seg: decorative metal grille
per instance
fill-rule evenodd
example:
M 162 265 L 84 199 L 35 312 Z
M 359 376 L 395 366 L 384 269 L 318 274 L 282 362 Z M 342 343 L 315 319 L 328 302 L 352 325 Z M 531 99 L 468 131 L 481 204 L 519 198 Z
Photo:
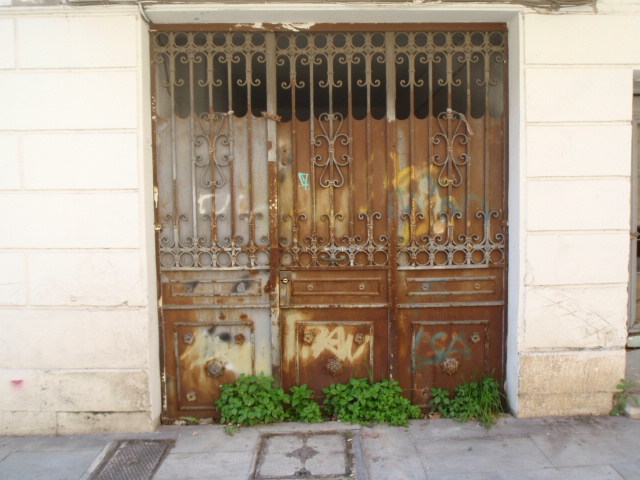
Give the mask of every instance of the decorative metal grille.
M 477 32 L 309 33 L 276 34 L 275 43 L 277 113 L 267 111 L 267 34 L 239 32 L 155 33 L 153 39 L 156 86 L 155 99 L 160 259 L 162 269 L 239 268 L 269 268 L 268 172 L 266 159 L 267 122 L 277 120 L 279 257 L 282 267 L 387 266 L 394 261 L 400 268 L 505 264 L 503 159 L 505 48 L 504 32 Z M 398 145 L 389 145 L 391 128 Z
M 374 181 L 378 181 L 379 198 L 385 199 L 384 189 L 379 190 L 387 175 L 372 175 L 374 168 L 372 123 L 383 124 L 386 111 L 386 54 L 385 33 L 321 33 L 317 34 L 291 34 L 279 36 L 277 44 L 277 61 L 283 80 L 278 101 L 283 117 L 291 119 L 290 130 L 281 129 L 282 135 L 290 138 L 291 160 L 280 170 L 294 178 L 297 172 L 309 178 L 309 191 L 299 192 L 297 187 L 280 189 L 283 208 L 280 248 L 280 264 L 285 267 L 360 266 L 383 266 L 389 263 L 386 209 L 384 203 L 373 203 Z M 386 165 L 386 155 L 379 156 L 379 164 Z M 354 141 L 367 145 L 357 150 Z M 299 145 L 307 135 L 309 145 Z M 365 194 L 358 195 L 355 189 L 361 189 Z
M 399 154 L 399 207 L 398 266 L 403 267 L 458 266 L 500 264 L 505 263 L 504 210 L 504 152 L 496 140 L 502 141 L 504 126 L 504 32 L 418 32 L 396 34 L 394 45 L 397 81 L 397 97 L 398 137 L 403 142 Z
M 160 236 L 160 265 L 165 270 L 176 269 L 230 267 L 265 268 L 269 262 L 267 165 L 263 153 L 266 143 L 266 120 L 257 116 L 266 108 L 265 38 L 263 34 L 241 33 L 155 33 L 153 61 L 156 65 L 156 129 L 158 152 L 157 172 L 159 188 L 158 212 Z

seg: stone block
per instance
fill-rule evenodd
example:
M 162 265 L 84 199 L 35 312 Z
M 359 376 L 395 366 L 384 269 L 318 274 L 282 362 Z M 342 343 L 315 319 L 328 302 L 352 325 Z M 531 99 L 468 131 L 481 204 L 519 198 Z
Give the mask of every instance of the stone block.
M 525 73 L 526 122 L 597 122 L 630 121 L 632 116 L 633 72 L 632 68 L 555 68 L 527 67 Z M 585 99 L 595 99 L 589 102 Z
M 638 16 L 624 15 L 594 15 L 589 13 L 580 15 L 550 15 L 528 14 L 524 16 L 525 42 L 525 63 L 530 64 L 611 64 L 629 64 L 640 63 L 640 31 L 637 27 L 640 20 Z
M 631 171 L 632 128 L 628 125 L 528 125 L 526 129 L 526 154 L 527 176 L 532 177 L 582 177 L 629 176 Z
M 106 306 L 145 306 L 147 301 L 146 296 L 146 287 L 143 283 L 144 278 L 140 252 L 117 252 L 97 251 L 95 252 L 36 252 L 28 254 L 30 299 L 32 305 Z
M 20 168 L 19 141 L 18 135 L 12 134 L 0 134 L 0 171 L 3 173 L 0 176 L 0 190 L 21 189 Z M 2 27 L 0 22 L 0 33 Z M 0 39 L 0 45 L 2 44 Z
M 117 368 L 148 368 L 150 354 L 148 332 L 149 313 L 146 309 L 126 310 L 66 310 L 62 309 L 50 310 L 25 310 L 1 309 L 0 314 L 0 328 L 3 334 L 0 338 L 0 368 L 49 368 L 62 369 L 85 368 L 92 369 Z
M 138 205 L 138 194 L 134 192 L 116 192 L 114 193 L 16 193 L 0 195 L 0 225 L 11 225 L 0 237 L 0 248 L 140 248 L 140 211 Z
M 19 410 L 17 411 L 0 411 L 0 435 L 15 435 L 19 436 L 30 435 L 55 435 L 57 428 L 56 412 L 39 412 Z
M 526 325 L 523 342 L 521 348 L 525 350 L 545 349 L 592 348 L 623 348 L 627 337 L 627 308 L 628 294 L 625 286 L 609 287 L 570 287 L 554 286 L 552 287 L 527 287 L 525 291 L 525 313 Z
M 519 395 L 518 408 L 516 414 L 518 418 L 546 417 L 581 415 L 608 415 L 612 408 L 612 393 L 589 393 L 587 394 L 563 394 L 535 395 L 525 394 Z
M 3 113 L 0 117 L 0 130 L 127 129 L 136 129 L 138 120 L 137 73 L 132 71 L 76 71 L 36 72 L 23 71 L 19 72 L 0 72 L 0 103 L 3 107 Z
M 57 422 L 57 431 L 59 435 L 94 434 L 120 433 L 135 432 L 152 432 L 158 427 L 159 423 L 158 419 L 152 419 L 148 412 L 118 412 L 98 413 L 94 411 L 87 412 L 59 412 L 56 414 Z
M 134 189 L 138 187 L 138 170 L 137 139 L 134 133 L 119 133 L 89 134 L 76 133 L 72 134 L 32 134 L 23 136 L 23 145 L 25 189 L 80 189 L 84 190 L 99 189 Z
M 0 305 L 24 305 L 26 301 L 25 280 L 25 269 L 24 254 L 20 252 L 0 252 L 0 265 L 3 265 L 0 269 Z
M 88 68 L 111 67 L 134 67 L 137 61 L 136 56 L 137 39 L 136 34 L 136 17 L 132 15 L 126 16 L 66 16 L 27 17 L 18 19 L 18 51 L 21 68 Z
M 534 231 L 607 230 L 623 230 L 628 228 L 630 215 L 630 179 L 573 179 L 571 180 L 545 180 L 529 181 L 527 185 L 527 230 Z M 610 207 L 616 204 L 616 208 Z
M 627 283 L 629 275 L 628 271 L 630 242 L 628 232 L 616 233 L 539 234 L 527 236 L 525 258 L 526 268 L 525 285 L 557 285 Z
M 150 407 L 149 379 L 147 370 L 54 370 L 42 375 L 42 379 L 46 400 L 42 407 L 42 411 L 73 412 L 123 412 L 148 411 Z
M 0 50 L 0 69 L 12 69 L 16 67 L 15 48 L 15 28 L 14 19 L 8 18 L 2 18 L 0 21 L 0 44 L 2 47 Z
M 0 411 L 24 411 L 35 412 L 43 410 L 43 406 L 47 401 L 47 394 L 42 371 L 16 368 L 0 370 Z
M 560 398 L 572 395 L 591 395 L 604 394 L 609 396 L 609 404 L 618 381 L 625 376 L 625 352 L 622 348 L 618 350 L 594 351 L 549 352 L 541 353 L 520 353 L 519 389 L 520 401 L 527 396 L 552 396 Z M 584 412 L 576 405 L 577 412 L 566 411 L 568 415 L 585 414 L 601 414 L 601 412 Z M 567 404 L 558 406 L 558 412 L 571 407 Z M 519 412 L 524 407 L 520 403 Z

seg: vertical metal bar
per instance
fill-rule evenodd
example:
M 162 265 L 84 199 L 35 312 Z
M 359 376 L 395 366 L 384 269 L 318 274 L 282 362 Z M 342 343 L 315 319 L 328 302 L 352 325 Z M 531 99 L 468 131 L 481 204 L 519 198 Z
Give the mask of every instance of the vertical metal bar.
M 278 240 L 280 236 L 278 229 L 278 183 L 277 160 L 277 126 L 275 121 L 266 120 L 267 134 L 267 155 L 269 182 L 269 228 L 270 250 L 269 290 L 271 329 L 271 352 L 272 374 L 278 384 L 282 383 L 281 360 L 282 350 L 281 346 L 279 296 L 279 255 Z M 277 114 L 276 42 L 275 33 L 270 32 L 265 34 L 266 54 L 267 111 L 272 114 Z M 292 119 L 295 118 L 295 111 L 292 111 Z
M 387 192 L 388 204 L 390 206 L 388 220 L 389 242 L 389 322 L 388 329 L 389 353 L 389 379 L 394 380 L 398 373 L 399 364 L 398 351 L 398 330 L 397 287 L 398 262 L 397 253 L 398 249 L 397 198 L 395 194 L 397 187 L 397 138 L 395 105 L 396 87 L 395 56 L 395 34 L 388 31 L 385 35 L 386 82 L 387 138 L 387 168 L 389 184 Z
M 253 191 L 252 184 L 253 180 L 252 176 L 253 168 L 253 150 L 252 146 L 253 130 L 252 95 L 252 86 L 253 82 L 252 73 L 252 62 L 254 51 L 245 53 L 246 69 L 246 76 L 245 80 L 247 85 L 247 146 L 248 190 L 248 204 L 249 238 L 246 243 L 248 245 L 253 245 L 255 240 L 255 221 L 254 212 Z M 246 39 L 252 46 L 251 37 L 252 33 L 246 33 Z M 250 267 L 252 263 L 250 259 Z
M 176 73 L 175 62 L 177 53 L 167 53 L 170 67 L 169 70 L 170 96 L 172 102 L 171 111 L 171 136 L 172 170 L 173 192 L 173 247 L 178 247 L 180 244 L 180 232 L 179 227 L 180 217 L 178 203 L 177 178 L 177 153 L 176 130 L 175 95 Z
M 348 166 L 349 190 L 349 203 L 350 207 L 349 226 L 349 238 L 354 239 L 355 234 L 355 230 L 354 226 L 355 220 L 355 212 L 354 197 L 353 193 L 354 189 L 353 180 L 353 170 L 352 166 L 353 158 L 352 148 L 353 138 L 353 130 L 352 126 L 353 122 L 352 89 L 352 68 L 353 54 L 344 53 L 347 66 L 347 106 L 348 128 L 348 136 L 349 140 L 348 147 L 348 155 L 351 160 Z M 352 44 L 353 40 L 353 34 L 345 34 L 347 45 Z
M 310 135 L 311 143 L 310 150 L 311 154 L 310 163 L 310 174 L 312 213 L 312 238 L 315 238 L 317 231 L 316 198 L 315 165 L 315 132 L 314 125 L 315 121 L 314 104 L 314 68 L 315 54 L 312 59 L 310 54 L 306 53 L 308 58 L 309 70 L 310 74 L 309 78 L 310 98 L 310 115 L 309 119 L 310 125 Z
M 233 102 L 233 83 L 232 66 L 234 53 L 229 51 L 226 55 L 227 67 L 227 83 L 228 105 L 228 118 L 230 159 L 234 159 L 234 136 L 233 125 L 234 121 Z M 230 231 L 230 236 L 231 244 L 234 244 L 236 236 L 234 205 L 235 201 L 234 188 L 234 161 L 229 161 L 229 191 L 230 199 L 229 203 Z M 227 46 L 231 46 L 232 42 L 233 32 L 225 34 Z M 235 260 L 232 256 L 232 262 L 235 263 Z
M 214 248 L 217 244 L 217 226 L 216 203 L 216 176 L 215 172 L 216 168 L 215 162 L 216 154 L 216 142 L 214 122 L 214 101 L 213 97 L 214 93 L 214 65 L 215 53 L 212 52 L 207 55 L 208 68 L 209 118 L 209 158 L 211 169 L 211 247 Z M 224 122 L 224 116 L 221 121 Z
M 429 229 L 429 239 L 433 234 L 433 230 L 435 207 L 435 186 L 432 173 L 433 143 L 433 136 L 432 125 L 435 115 L 433 91 L 434 81 L 433 76 L 433 62 L 434 56 L 430 53 L 427 60 L 428 66 L 428 98 L 429 100 L 427 116 L 428 124 L 428 140 L 427 175 L 428 181 Z M 433 33 L 428 33 L 428 44 L 433 42 Z
M 327 85 L 329 97 L 329 103 L 328 108 L 329 112 L 329 139 L 334 139 L 333 95 L 333 84 L 334 80 L 333 63 L 333 54 L 326 52 L 327 68 Z M 330 229 L 333 225 L 335 212 L 335 189 L 333 181 L 334 179 L 334 162 L 330 160 L 329 165 L 330 169 L 329 174 L 330 183 L 329 192 L 330 218 L 329 217 Z M 329 44 L 333 43 L 332 35 L 328 35 Z
M 471 192 L 470 179 L 471 177 L 470 166 L 471 159 L 467 156 L 465 165 L 466 181 L 465 204 L 465 241 L 469 243 L 469 234 L 470 222 L 471 220 L 469 214 L 469 199 Z M 467 103 L 466 114 L 470 122 L 472 117 L 471 112 L 471 53 L 465 54 L 466 60 L 466 69 Z M 471 34 L 469 33 L 465 34 L 466 38 L 466 43 L 471 44 Z M 466 146 L 467 150 L 469 149 L 471 139 L 468 139 Z M 465 263 L 470 264 L 472 259 L 469 257 Z M 459 123 L 462 127 L 462 118 Z
M 488 203 L 489 175 L 489 129 L 490 107 L 489 103 L 490 73 L 491 52 L 490 51 L 485 54 L 485 95 L 484 130 L 484 180 L 483 197 L 484 223 L 484 230 L 486 233 L 489 220 L 490 222 L 489 215 L 490 210 Z M 489 41 L 490 33 L 485 33 L 487 44 Z M 486 242 L 488 239 L 484 238 Z
M 366 110 L 366 133 L 367 137 L 366 142 L 367 168 L 367 211 L 368 217 L 369 219 L 373 212 L 372 195 L 372 144 L 371 105 L 371 94 L 372 66 L 373 54 L 362 53 L 365 59 L 365 74 L 366 96 L 367 105 Z M 370 43 L 373 41 L 370 34 L 368 34 L 367 39 Z
M 291 132 L 291 141 L 292 149 L 291 153 L 292 161 L 292 178 L 293 200 L 292 238 L 294 236 L 296 244 L 299 242 L 299 230 L 294 227 L 298 221 L 298 189 L 296 188 L 298 171 L 297 146 L 297 118 L 296 109 L 297 105 L 296 100 L 296 94 L 297 82 L 296 67 L 295 63 L 296 59 L 296 55 L 290 55 L 290 80 L 292 101 Z M 311 167 L 313 170 L 313 163 L 311 163 Z
M 191 206 L 192 222 L 192 240 L 194 245 L 197 244 L 198 235 L 197 228 L 197 193 L 196 170 L 196 163 L 194 149 L 195 123 L 194 117 L 196 114 L 195 110 L 194 89 L 194 69 L 195 53 L 189 53 L 187 57 L 189 69 L 189 77 L 188 81 L 189 87 L 189 144 L 190 157 L 191 177 L 192 190 L 191 195 L 192 204 Z M 190 34 L 189 41 L 193 43 L 193 34 Z
M 410 226 L 410 234 L 409 245 L 413 244 L 415 240 L 415 222 L 417 222 L 417 215 L 418 206 L 415 197 L 416 190 L 414 185 L 415 179 L 415 114 L 414 110 L 415 84 L 415 53 L 410 53 L 412 49 L 407 49 L 406 56 L 407 54 L 408 70 L 409 94 L 410 98 L 409 103 L 409 178 Z M 414 34 L 408 34 L 410 43 L 414 41 Z

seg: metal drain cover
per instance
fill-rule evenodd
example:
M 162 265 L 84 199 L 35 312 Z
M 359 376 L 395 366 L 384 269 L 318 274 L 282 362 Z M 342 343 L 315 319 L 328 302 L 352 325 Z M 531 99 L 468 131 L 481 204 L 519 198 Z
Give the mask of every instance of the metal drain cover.
M 174 440 L 123 440 L 117 442 L 98 467 L 90 478 L 92 480 L 148 480 L 152 477 L 174 444 Z

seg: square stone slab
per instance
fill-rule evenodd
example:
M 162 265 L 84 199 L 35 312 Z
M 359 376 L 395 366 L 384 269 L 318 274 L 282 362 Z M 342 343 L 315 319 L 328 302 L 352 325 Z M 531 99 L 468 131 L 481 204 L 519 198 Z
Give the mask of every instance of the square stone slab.
M 257 480 L 294 479 L 322 479 L 329 480 L 352 479 L 355 470 L 354 461 L 353 433 L 349 431 L 331 431 L 327 432 L 266 433 L 261 435 L 257 461 L 254 472 L 251 478 Z

